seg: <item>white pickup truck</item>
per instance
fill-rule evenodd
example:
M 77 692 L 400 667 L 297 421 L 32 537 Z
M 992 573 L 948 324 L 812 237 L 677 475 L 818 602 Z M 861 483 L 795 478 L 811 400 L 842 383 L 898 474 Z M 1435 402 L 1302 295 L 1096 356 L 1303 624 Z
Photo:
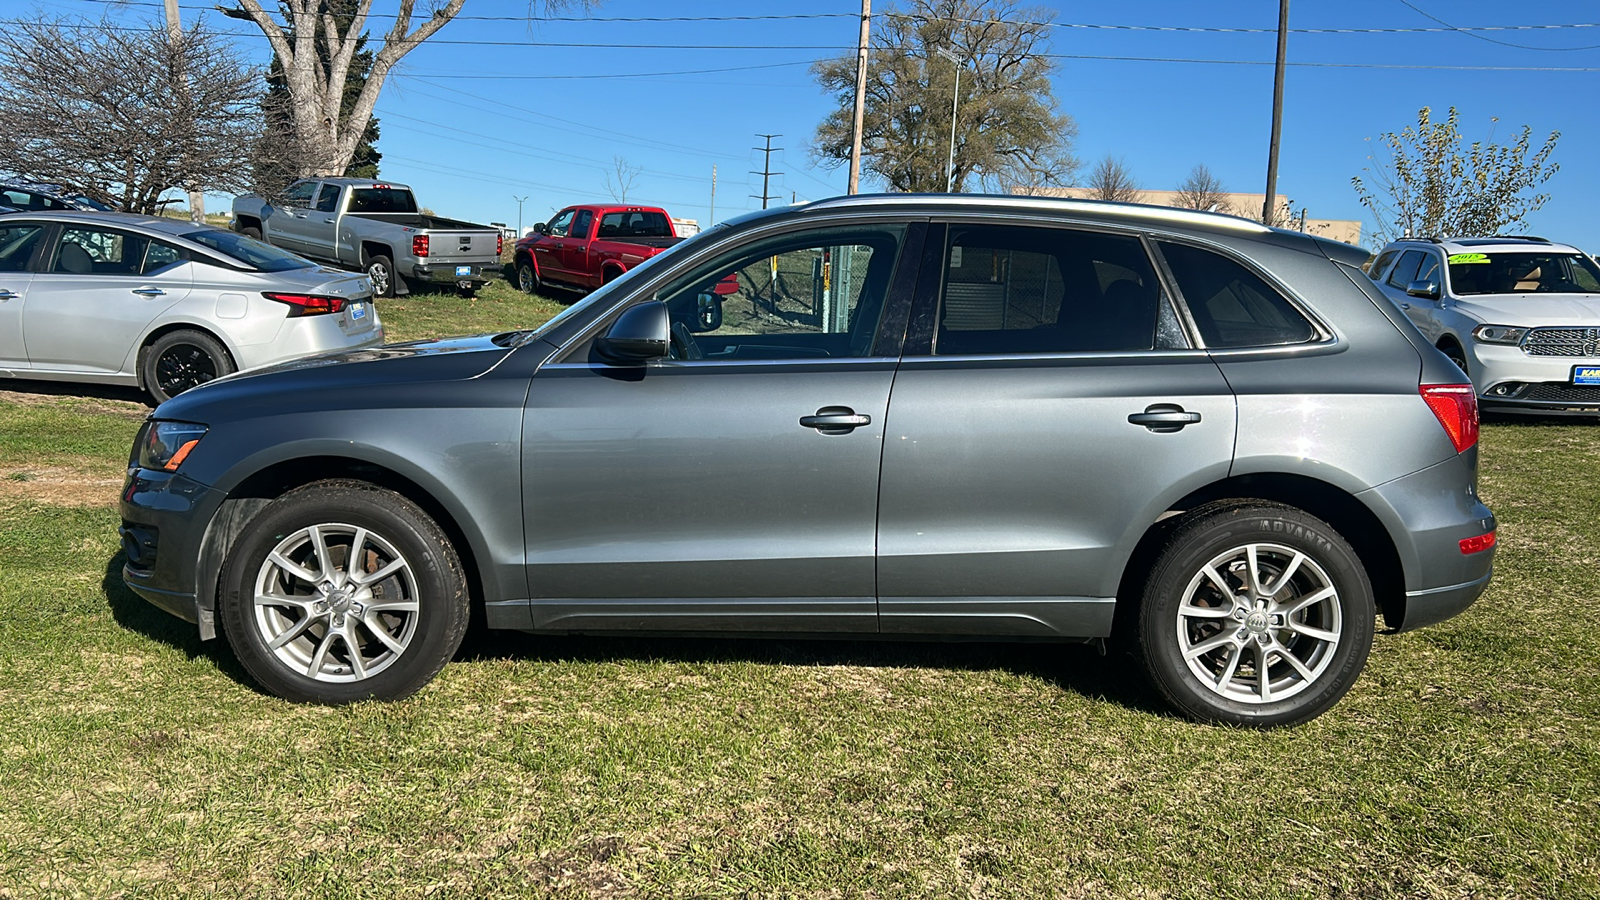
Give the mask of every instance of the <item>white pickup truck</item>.
M 464 296 L 472 296 L 483 283 L 500 276 L 502 236 L 498 229 L 421 213 L 411 190 L 405 185 L 363 179 L 329 177 L 298 180 L 290 185 L 276 205 L 256 195 L 242 195 L 233 202 L 233 229 L 298 254 L 369 274 L 375 296 L 385 297 L 409 293 L 407 281 L 454 284 Z

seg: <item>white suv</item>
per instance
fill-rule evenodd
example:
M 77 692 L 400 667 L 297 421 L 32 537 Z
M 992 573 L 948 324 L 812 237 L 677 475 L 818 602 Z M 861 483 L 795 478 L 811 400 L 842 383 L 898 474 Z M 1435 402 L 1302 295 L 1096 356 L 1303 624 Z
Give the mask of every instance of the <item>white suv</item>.
M 1469 375 L 1484 407 L 1507 410 L 1600 413 L 1600 265 L 1575 247 L 1532 237 L 1493 237 L 1489 238 L 1412 238 L 1389 243 L 1368 266 L 1368 275 L 1420 330 Z

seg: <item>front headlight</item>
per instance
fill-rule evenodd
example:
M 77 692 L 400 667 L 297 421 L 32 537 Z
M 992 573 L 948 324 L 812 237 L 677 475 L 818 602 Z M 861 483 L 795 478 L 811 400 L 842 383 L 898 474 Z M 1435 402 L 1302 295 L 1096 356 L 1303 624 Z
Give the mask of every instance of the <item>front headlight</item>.
M 1499 325 L 1481 325 L 1473 330 L 1472 335 L 1476 341 L 1485 343 L 1519 345 L 1528 332 L 1528 328 Z
M 192 423 L 156 420 L 150 423 L 139 447 L 138 462 L 142 468 L 173 472 L 177 470 L 208 430 L 206 426 Z

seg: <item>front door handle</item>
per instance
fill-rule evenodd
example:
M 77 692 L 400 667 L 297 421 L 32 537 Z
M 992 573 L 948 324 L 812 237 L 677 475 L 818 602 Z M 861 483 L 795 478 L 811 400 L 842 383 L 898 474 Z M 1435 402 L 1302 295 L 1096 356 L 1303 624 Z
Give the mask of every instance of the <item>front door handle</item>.
M 5 301 L 17 298 L 19 295 L 8 290 L 0 289 L 0 301 Z
M 327 218 L 322 220 L 324 224 L 333 224 L 335 220 L 332 218 Z
M 1170 433 L 1179 431 L 1188 425 L 1201 422 L 1201 413 L 1186 411 L 1178 404 L 1154 404 L 1149 406 L 1141 413 L 1129 414 L 1128 423 L 1144 426 L 1154 433 Z
M 821 434 L 848 434 L 856 428 L 870 424 L 870 415 L 858 414 L 848 407 L 838 406 L 830 406 L 819 409 L 815 415 L 804 416 L 798 421 L 802 427 L 817 429 Z
M 163 296 L 167 293 L 159 288 L 149 287 L 140 288 L 134 289 L 130 292 L 145 297 L 156 297 Z

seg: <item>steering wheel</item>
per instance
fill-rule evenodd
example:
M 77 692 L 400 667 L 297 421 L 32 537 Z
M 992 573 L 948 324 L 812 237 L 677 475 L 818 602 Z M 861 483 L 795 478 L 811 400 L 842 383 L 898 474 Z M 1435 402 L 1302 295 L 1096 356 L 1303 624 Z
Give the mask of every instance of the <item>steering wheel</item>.
M 671 329 L 671 342 L 669 348 L 669 358 L 684 360 L 698 360 L 703 359 L 703 354 L 693 336 L 682 321 L 672 322 Z

